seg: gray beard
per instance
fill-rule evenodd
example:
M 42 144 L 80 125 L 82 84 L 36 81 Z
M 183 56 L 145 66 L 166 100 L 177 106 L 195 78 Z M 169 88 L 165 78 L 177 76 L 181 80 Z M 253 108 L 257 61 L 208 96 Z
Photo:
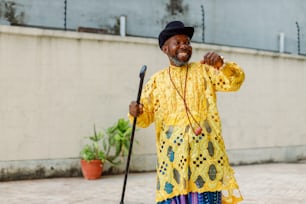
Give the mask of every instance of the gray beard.
M 183 61 L 178 60 L 176 57 L 169 57 L 171 61 L 176 65 L 174 66 L 181 67 L 185 65 L 187 65 L 189 60 L 185 62 Z

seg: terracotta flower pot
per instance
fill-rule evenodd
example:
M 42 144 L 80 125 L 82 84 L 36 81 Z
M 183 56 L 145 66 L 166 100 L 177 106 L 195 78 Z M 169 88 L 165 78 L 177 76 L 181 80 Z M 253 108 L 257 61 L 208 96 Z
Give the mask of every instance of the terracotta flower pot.
M 81 160 L 81 165 L 82 173 L 85 178 L 89 180 L 96 179 L 100 178 L 102 175 L 103 168 L 103 164 L 102 164 L 101 160 L 90 160 L 92 161 Z

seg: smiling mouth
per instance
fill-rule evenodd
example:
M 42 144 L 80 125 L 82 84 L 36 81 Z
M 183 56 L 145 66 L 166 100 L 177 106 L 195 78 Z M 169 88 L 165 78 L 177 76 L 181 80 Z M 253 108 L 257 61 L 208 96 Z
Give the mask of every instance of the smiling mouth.
M 180 54 L 179 52 L 177 56 L 180 57 L 184 57 L 184 58 L 189 56 L 190 55 L 186 52 L 180 52 Z

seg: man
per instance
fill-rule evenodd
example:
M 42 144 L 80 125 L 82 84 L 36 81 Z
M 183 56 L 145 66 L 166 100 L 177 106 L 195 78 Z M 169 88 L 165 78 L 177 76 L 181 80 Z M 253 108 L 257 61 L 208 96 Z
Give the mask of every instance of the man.
M 224 63 L 223 58 L 216 53 L 212 52 L 207 53 L 201 62 L 188 63 L 192 53 L 190 42 L 194 32 L 194 27 L 185 27 L 181 21 L 173 21 L 168 24 L 159 36 L 159 45 L 161 49 L 169 58 L 170 66 L 153 75 L 144 87 L 140 105 L 133 100 L 129 107 L 130 119 L 137 117 L 137 126 L 145 128 L 154 122 L 156 130 L 157 164 L 157 178 L 156 201 L 159 204 L 206 204 L 237 203 L 242 200 L 237 182 L 234 177 L 234 172 L 229 163 L 221 133 L 221 125 L 216 102 L 216 91 L 237 91 L 244 80 L 244 73 L 237 64 L 228 62 Z

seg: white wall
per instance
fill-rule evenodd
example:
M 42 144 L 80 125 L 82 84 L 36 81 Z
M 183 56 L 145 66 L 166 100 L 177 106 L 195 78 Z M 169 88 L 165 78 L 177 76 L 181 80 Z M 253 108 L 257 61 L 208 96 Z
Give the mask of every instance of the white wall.
M 126 117 L 129 102 L 136 99 L 139 80 L 139 71 L 143 64 L 148 66 L 146 81 L 156 71 L 169 65 L 166 56 L 160 51 L 156 40 L 152 39 L 80 33 L 5 26 L 0 26 L 0 168 L 8 173 L 26 169 L 30 172 L 36 167 L 52 169 L 57 167 L 66 170 L 79 167 L 77 161 L 83 137 L 92 134 L 94 122 L 99 130 L 110 126 L 120 117 Z M 239 92 L 218 94 L 218 103 L 221 117 L 223 121 L 223 134 L 231 161 L 237 164 L 270 161 L 293 161 L 306 157 L 306 129 L 304 123 L 306 119 L 306 108 L 304 104 L 306 99 L 305 80 L 306 58 L 304 57 L 236 48 L 213 46 L 193 43 L 194 51 L 193 60 L 199 60 L 205 52 L 212 50 L 222 54 L 226 59 L 235 61 L 243 67 L 246 73 L 246 81 Z M 135 171 L 155 169 L 155 150 L 154 125 L 149 128 L 135 132 L 139 144 L 134 144 L 134 153 L 131 169 Z M 59 160 L 62 165 L 56 165 Z

